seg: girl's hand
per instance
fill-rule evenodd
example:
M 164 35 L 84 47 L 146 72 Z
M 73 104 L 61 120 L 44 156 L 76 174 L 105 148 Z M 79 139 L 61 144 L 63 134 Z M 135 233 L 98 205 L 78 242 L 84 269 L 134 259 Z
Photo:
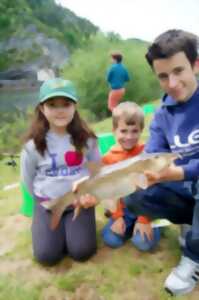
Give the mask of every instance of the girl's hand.
M 148 240 L 152 240 L 153 238 L 153 230 L 151 224 L 152 223 L 147 223 L 147 224 L 136 222 L 134 226 L 133 235 L 134 235 L 139 231 L 140 234 L 143 240 L 145 239 L 145 235 L 146 236 Z
M 90 207 L 92 207 L 96 205 L 97 203 L 97 199 L 93 196 L 89 194 L 86 194 L 76 198 L 73 204 L 74 204 L 75 207 L 82 207 L 86 209 Z M 78 191 L 79 186 L 85 181 L 88 180 L 88 176 L 86 176 L 77 181 L 73 183 L 72 190 L 72 192 L 76 194 Z
M 161 182 L 168 181 L 179 181 L 184 179 L 184 171 L 182 167 L 172 164 L 167 168 L 158 173 L 149 171 L 145 171 L 144 174 L 147 178 L 148 182 L 148 186 L 150 186 Z
M 80 196 L 79 201 L 78 201 L 80 206 L 86 209 L 94 206 L 97 204 L 97 199 L 93 196 L 89 194 L 84 194 L 86 195 Z
M 121 235 L 124 235 L 126 228 L 126 227 L 123 217 L 119 217 L 121 218 L 116 219 L 114 223 L 112 224 L 111 229 L 114 233 Z

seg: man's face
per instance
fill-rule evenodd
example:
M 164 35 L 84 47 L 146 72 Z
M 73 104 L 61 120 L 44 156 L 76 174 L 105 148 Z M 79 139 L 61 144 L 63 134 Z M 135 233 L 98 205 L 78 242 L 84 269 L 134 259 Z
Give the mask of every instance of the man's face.
M 114 132 L 117 143 L 121 146 L 122 149 L 126 150 L 130 150 L 134 148 L 138 142 L 140 138 L 142 131 L 139 125 L 135 124 L 136 125 L 127 125 L 123 119 L 122 118 L 118 121 L 118 125 Z
M 193 67 L 190 63 L 184 52 L 179 52 L 168 58 L 162 59 L 155 59 L 153 62 L 153 67 L 154 71 L 158 78 L 161 87 L 164 91 L 178 102 L 185 102 L 192 96 L 195 91 L 197 87 L 197 83 L 196 76 L 197 68 L 195 63 Z

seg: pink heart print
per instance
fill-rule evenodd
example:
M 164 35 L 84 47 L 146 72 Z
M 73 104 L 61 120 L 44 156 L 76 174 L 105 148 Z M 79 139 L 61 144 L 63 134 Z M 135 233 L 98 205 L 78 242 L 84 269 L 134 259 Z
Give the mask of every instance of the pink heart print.
M 83 156 L 81 152 L 75 151 L 69 151 L 64 154 L 65 161 L 68 166 L 77 166 L 81 164 L 83 160 Z

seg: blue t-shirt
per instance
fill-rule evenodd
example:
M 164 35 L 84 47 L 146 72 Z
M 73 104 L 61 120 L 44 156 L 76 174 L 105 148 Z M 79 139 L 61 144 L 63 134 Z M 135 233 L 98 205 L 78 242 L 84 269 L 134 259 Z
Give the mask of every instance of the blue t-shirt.
M 130 80 L 129 75 L 127 70 L 122 63 L 114 63 L 110 68 L 107 73 L 107 80 L 109 83 L 112 89 L 119 89 L 124 87 L 125 82 L 129 81 Z

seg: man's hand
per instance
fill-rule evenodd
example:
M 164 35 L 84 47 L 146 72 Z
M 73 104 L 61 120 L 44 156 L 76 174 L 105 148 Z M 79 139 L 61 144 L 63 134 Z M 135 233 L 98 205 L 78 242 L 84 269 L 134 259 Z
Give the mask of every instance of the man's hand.
M 140 234 L 143 240 L 145 240 L 145 236 L 146 236 L 148 240 L 152 240 L 153 238 L 153 232 L 152 228 L 151 223 L 147 223 L 147 224 L 136 222 L 134 226 L 133 235 L 133 236 L 139 231 Z
M 148 186 L 154 185 L 154 184 L 167 181 L 179 181 L 184 179 L 184 171 L 182 167 L 181 167 L 173 164 L 166 168 L 158 173 L 149 171 L 145 171 L 144 174 L 147 178 L 148 182 Z
M 114 233 L 121 235 L 124 235 L 126 228 L 125 222 L 123 218 L 124 217 L 119 217 L 121 218 L 116 219 L 114 223 L 112 224 L 111 229 Z

